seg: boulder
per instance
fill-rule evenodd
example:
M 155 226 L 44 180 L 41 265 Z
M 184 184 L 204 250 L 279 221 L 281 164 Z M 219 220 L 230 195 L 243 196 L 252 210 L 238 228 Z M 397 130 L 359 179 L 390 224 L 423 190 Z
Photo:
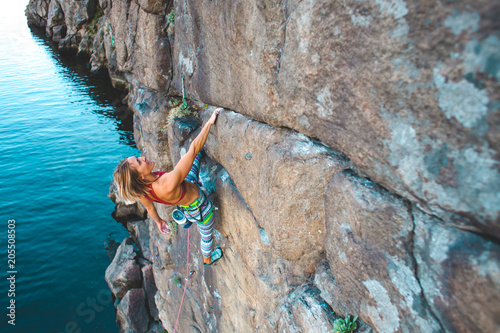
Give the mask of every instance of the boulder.
M 84 35 L 78 47 L 77 55 L 79 56 L 84 55 L 92 57 L 92 48 L 94 40 L 94 38 L 93 37 L 88 35 Z
M 314 285 L 318 288 L 320 292 L 319 296 L 334 310 L 335 315 L 344 318 L 349 314 L 352 318 L 357 315 L 357 310 L 351 307 L 345 302 L 348 298 L 344 294 L 342 290 L 337 284 L 334 278 L 327 260 L 321 260 L 316 267 L 316 273 L 314 276 Z M 373 332 L 370 326 L 366 325 L 360 318 L 356 321 L 358 329 L 355 331 L 358 333 L 369 333 Z
M 129 221 L 127 224 L 127 228 L 129 231 L 129 233 L 134 240 L 135 244 L 137 244 L 139 249 L 139 255 L 150 262 L 153 262 L 153 257 L 149 245 L 150 242 L 149 227 L 150 220 L 138 220 L 134 221 Z
M 114 182 L 110 182 L 109 192 L 107 196 L 116 204 L 115 209 L 112 215 L 115 220 L 122 223 L 133 220 L 142 220 L 147 218 L 147 211 L 143 205 L 139 202 L 128 204 L 119 196 L 117 188 L 115 186 Z
M 124 297 L 128 290 L 135 288 L 141 288 L 142 284 L 141 277 L 141 270 L 135 259 L 136 255 L 131 239 L 125 239 L 119 247 L 113 260 L 106 270 L 105 275 L 105 279 L 109 287 L 113 293 L 118 299 L 122 299 Z
M 138 203 L 134 203 L 129 205 L 119 204 L 115 206 L 115 210 L 112 214 L 113 218 L 117 221 L 122 223 L 133 220 L 144 219 L 147 217 L 147 210 Z
M 108 256 L 111 262 L 114 258 L 117 252 L 119 247 L 121 244 L 112 239 L 111 240 L 111 236 L 107 236 L 109 237 L 104 240 L 104 247 L 107 251 Z
M 59 26 L 54 26 L 52 29 L 52 37 L 53 41 L 58 42 L 66 36 L 66 26 L 64 25 L 57 25 Z
M 58 49 L 59 52 L 71 52 L 78 49 L 78 47 L 81 41 L 81 38 L 79 34 L 76 34 L 72 35 L 68 35 L 60 40 L 59 42 Z
M 104 41 L 105 29 L 100 28 L 97 33 L 93 38 L 91 56 L 90 62 L 91 66 L 91 72 L 95 73 L 102 69 L 107 67 L 108 62 L 108 58 L 106 56 L 106 51 Z
M 98 4 L 98 0 L 84 0 L 78 1 L 62 0 L 60 1 L 52 0 L 52 2 L 59 2 L 61 10 L 64 14 L 65 22 L 68 28 L 68 34 L 77 34 L 84 24 L 94 17 L 96 11 L 96 7 Z
M 116 308 L 117 312 L 117 322 L 121 332 L 145 333 L 148 330 L 149 318 L 146 306 L 144 293 L 142 289 L 130 289 L 125 295 L 118 304 Z
M 30 0 L 25 10 L 25 14 L 27 17 L 28 25 L 37 27 L 38 28 L 44 28 L 47 24 L 47 16 L 49 9 L 50 0 Z
M 145 263 L 145 265 L 141 267 L 142 274 L 143 280 L 143 285 L 144 293 L 146 297 L 146 302 L 149 314 L 155 321 L 159 321 L 159 315 L 157 307 L 155 303 L 155 296 L 157 289 L 153 273 L 153 267 L 151 263 Z
M 332 296 L 331 300 L 334 311 L 348 310 L 350 315 L 356 315 L 376 331 L 385 332 L 407 331 L 416 332 L 441 332 L 441 326 L 434 316 L 425 299 L 417 277 L 416 264 L 413 254 L 412 243 L 414 226 L 410 208 L 407 202 L 373 183 L 356 175 L 349 169 L 334 176 L 330 182 L 325 196 L 326 218 L 326 249 L 329 265 L 336 284 L 342 292 Z
M 332 332 L 335 316 L 332 310 L 319 295 L 320 291 L 311 284 L 306 284 L 294 290 L 284 298 L 284 302 L 277 310 L 280 314 L 279 321 L 277 325 L 278 332 Z
M 279 257 L 273 249 L 262 237 L 263 232 L 249 207 L 224 169 L 214 173 L 210 172 L 203 173 L 215 179 L 215 190 L 217 194 L 221 224 L 216 226 L 220 232 L 223 240 L 221 245 L 224 251 L 224 257 L 215 268 L 218 282 L 209 285 L 220 295 L 220 304 L 223 316 L 228 319 L 218 323 L 221 331 L 247 332 L 256 329 L 264 331 L 275 331 L 278 318 L 275 310 L 281 299 L 281 295 L 288 294 L 293 288 L 305 282 L 307 274 L 291 262 Z
M 56 26 L 63 25 L 66 23 L 65 20 L 65 16 L 63 10 L 59 1 L 51 0 L 48 9 L 46 25 L 46 33 L 48 37 L 53 37 L 53 28 Z
M 112 200 L 115 204 L 125 204 L 125 203 L 120 197 L 118 193 L 118 190 L 115 185 L 114 181 L 111 181 L 110 184 L 107 197 Z
M 169 141 L 181 147 L 185 141 L 189 138 L 191 138 L 191 134 L 198 128 L 202 125 L 199 119 L 193 116 L 188 116 L 180 118 L 175 118 L 171 121 L 173 122 L 172 129 L 172 135 L 173 137 L 169 139 Z

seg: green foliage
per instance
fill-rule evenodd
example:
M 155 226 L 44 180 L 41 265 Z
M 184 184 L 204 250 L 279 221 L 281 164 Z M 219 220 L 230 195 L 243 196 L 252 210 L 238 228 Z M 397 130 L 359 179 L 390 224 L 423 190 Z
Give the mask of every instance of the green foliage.
M 191 109 L 187 104 L 184 104 L 182 99 L 171 97 L 168 102 L 168 106 L 171 108 L 169 114 L 166 124 L 161 128 L 161 132 L 164 132 L 167 128 L 169 124 L 171 124 L 174 118 L 180 118 L 188 116 L 193 116 L 199 118 L 196 105 L 192 105 Z
M 168 101 L 168 105 L 171 107 L 177 107 L 181 102 L 181 100 L 179 99 L 172 98 Z
M 181 287 L 181 278 L 177 276 L 175 277 L 174 277 L 172 281 L 174 285 L 178 285 L 176 286 Z
M 334 323 L 334 327 L 333 332 L 340 333 L 348 333 L 352 332 L 357 329 L 357 325 L 356 322 L 359 316 L 355 316 L 351 321 L 351 319 L 350 315 L 347 315 L 344 319 L 340 318 L 335 320 Z
M 172 8 L 172 10 L 167 16 L 168 26 L 169 24 L 172 28 L 174 27 L 175 17 L 175 12 Z
M 196 113 L 190 110 L 189 106 L 185 106 L 182 102 L 180 104 L 170 110 L 169 116 L 167 124 L 170 124 L 173 119 L 176 118 L 180 118 L 185 117 L 191 115 L 196 117 Z
M 178 224 L 174 221 L 168 221 L 167 223 L 172 234 L 174 237 L 177 234 L 178 230 Z
M 104 12 L 102 8 L 97 3 L 96 11 L 94 16 L 92 20 L 87 24 L 86 28 L 88 33 L 93 36 L 97 34 L 98 30 L 98 22 L 100 18 L 104 15 Z

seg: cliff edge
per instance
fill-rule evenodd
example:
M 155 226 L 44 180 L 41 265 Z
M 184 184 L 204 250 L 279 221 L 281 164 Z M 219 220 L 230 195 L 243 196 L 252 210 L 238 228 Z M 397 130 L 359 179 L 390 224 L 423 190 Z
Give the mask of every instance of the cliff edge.
M 152 272 L 157 290 L 154 297 L 155 315 L 169 332 L 173 332 L 184 284 L 189 283 L 179 322 L 179 332 L 331 332 L 335 318 L 358 314 L 361 332 L 498 332 L 500 325 L 500 184 L 499 165 L 500 133 L 500 48 L 499 3 L 490 0 L 434 1 L 373 0 L 317 1 L 289 0 L 277 1 L 57 0 L 31 0 L 26 10 L 29 23 L 42 28 L 62 49 L 89 55 L 92 71 L 107 71 L 116 87 L 128 90 L 127 103 L 134 113 L 135 139 L 145 155 L 165 171 L 172 168 L 215 106 L 225 107 L 206 144 L 201 177 L 217 207 L 216 240 L 226 255 L 215 267 L 205 268 L 200 256 L 199 235 L 192 227 L 190 238 L 192 278 L 185 282 L 187 238 L 185 228 L 172 236 L 161 235 L 152 221 L 146 220 L 149 255 L 141 265 Z M 183 90 L 188 98 L 190 116 L 174 117 Z M 127 307 L 137 292 L 120 289 L 117 308 Z M 134 259 L 129 242 L 121 244 L 129 261 Z M 168 219 L 171 208 L 158 205 L 159 214 Z

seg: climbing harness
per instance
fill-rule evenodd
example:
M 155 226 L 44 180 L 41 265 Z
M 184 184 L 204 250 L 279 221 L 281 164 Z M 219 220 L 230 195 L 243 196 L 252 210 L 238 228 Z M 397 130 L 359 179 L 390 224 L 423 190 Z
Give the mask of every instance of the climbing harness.
M 189 268 L 189 243 L 190 229 L 188 229 L 187 242 L 187 269 L 186 280 L 183 293 L 179 310 L 178 314 L 174 328 L 174 333 L 176 332 L 176 330 L 180 316 L 181 311 L 184 298 L 187 287 L 188 281 L 192 274 L 192 272 L 190 275 Z
M 189 215 L 189 217 L 190 217 L 196 221 L 196 223 L 202 223 L 203 221 L 203 214 L 202 209 L 203 211 L 203 205 L 200 206 L 196 205 L 196 207 L 198 210 L 200 214 L 200 218 L 199 220 L 193 216 L 190 212 L 182 207 L 178 206 L 177 205 L 177 209 L 174 210 L 172 214 L 173 217 L 176 221 L 177 223 L 176 217 L 174 217 L 174 211 L 176 215 L 179 213 L 183 215 L 184 219 L 184 222 L 182 219 L 180 224 L 182 224 L 186 223 L 187 219 L 186 220 L 185 214 Z
M 179 224 L 184 224 L 188 222 L 186 217 L 185 214 L 186 214 L 193 219 L 197 223 L 203 223 L 203 207 L 206 207 L 206 201 L 204 201 L 205 205 L 201 204 L 202 205 L 196 204 L 196 208 L 198 209 L 200 215 L 200 219 L 198 219 L 191 214 L 188 210 L 178 205 L 177 205 L 175 210 L 172 212 L 172 216 L 175 221 Z M 208 194 L 207 190 L 200 181 L 193 182 L 195 181 L 191 182 L 198 186 L 205 196 L 205 200 L 209 200 L 208 198 Z

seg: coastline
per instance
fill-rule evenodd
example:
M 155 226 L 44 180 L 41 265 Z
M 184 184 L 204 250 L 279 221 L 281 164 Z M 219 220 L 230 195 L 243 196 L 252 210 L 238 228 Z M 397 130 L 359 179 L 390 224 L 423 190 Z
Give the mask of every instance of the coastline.
M 218 209 L 215 240 L 229 255 L 211 271 L 199 263 L 199 234 L 191 239 L 193 279 L 182 282 L 187 241 L 186 233 L 163 236 L 147 218 L 127 223 L 132 237 L 124 240 L 105 276 L 114 295 L 120 329 L 144 332 L 160 322 L 169 332 L 174 328 L 174 309 L 180 308 L 180 285 L 189 283 L 190 297 L 180 317 L 181 331 L 195 327 L 200 331 L 331 331 L 337 319 L 358 314 L 359 332 L 398 331 L 433 332 L 463 330 L 489 331 L 498 325 L 500 285 L 495 280 L 500 257 L 498 211 L 494 206 L 499 191 L 495 138 L 499 129 L 492 120 L 497 113 L 498 74 L 482 65 L 495 53 L 485 45 L 498 45 L 490 15 L 484 14 L 489 2 L 482 7 L 467 0 L 471 13 L 456 3 L 426 11 L 423 19 L 415 5 L 401 1 L 389 8 L 370 3 L 355 13 L 350 4 L 295 4 L 299 10 L 257 2 L 241 9 L 245 15 L 209 4 L 162 1 L 119 3 L 111 1 L 66 1 L 51 9 L 46 2 L 32 0 L 26 12 L 57 42 L 60 51 L 88 53 L 93 73 L 107 73 L 113 85 L 128 91 L 123 100 L 134 113 L 134 139 L 144 154 L 163 170 L 172 169 L 216 104 L 227 108 L 206 144 L 200 175 Z M 189 117 L 172 117 L 183 90 L 187 95 Z M 475 299 L 487 318 L 478 321 L 468 310 L 468 299 Z M 463 112 L 453 101 L 473 101 L 475 105 Z M 458 17 L 473 17 L 478 26 L 463 25 Z M 170 216 L 171 207 L 157 207 L 161 216 Z M 459 288 L 474 280 L 474 288 Z M 470 52 L 471 44 L 477 46 L 474 56 Z M 455 321 L 456 313 L 467 319 Z M 141 313 L 137 320 L 130 313 Z M 59 9 L 63 17 L 54 14 Z

